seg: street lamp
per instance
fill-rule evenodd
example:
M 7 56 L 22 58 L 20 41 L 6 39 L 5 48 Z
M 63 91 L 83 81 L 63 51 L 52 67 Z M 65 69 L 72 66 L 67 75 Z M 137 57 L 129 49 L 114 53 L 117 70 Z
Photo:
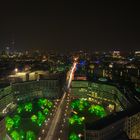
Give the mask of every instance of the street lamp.
M 18 68 L 16 68 L 13 70 L 17 73 L 18 72 Z
M 46 131 L 43 129 L 42 132 L 43 133 Z
M 81 139 L 82 135 L 82 134 L 78 134 L 78 135 Z

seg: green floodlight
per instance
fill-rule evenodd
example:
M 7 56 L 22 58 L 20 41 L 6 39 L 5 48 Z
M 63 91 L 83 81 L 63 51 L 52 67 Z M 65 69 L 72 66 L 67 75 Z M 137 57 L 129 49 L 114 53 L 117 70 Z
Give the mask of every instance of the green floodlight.
M 35 133 L 32 131 L 27 131 L 26 134 L 26 140 L 35 140 L 36 138 Z
M 47 105 L 50 109 L 53 105 L 53 103 L 52 102 L 48 100 L 47 103 Z
M 45 120 L 45 114 L 44 116 L 40 110 L 37 115 L 38 119 L 37 118 L 37 123 L 40 127 L 42 124 Z
M 84 109 L 90 105 L 88 101 L 83 99 L 77 99 L 79 100 L 75 100 L 71 103 L 71 107 L 74 109 L 78 109 L 79 111 L 83 111 Z
M 104 107 L 99 105 L 91 105 L 89 109 L 88 110 L 91 114 L 95 114 L 95 115 L 100 117 L 104 117 L 106 114 Z
M 42 98 L 38 100 L 38 105 L 41 107 L 46 107 L 46 106 L 50 108 L 51 108 L 53 104 L 52 102 L 46 99 Z
M 20 136 L 20 140 L 24 140 L 25 138 L 25 132 L 22 130 L 21 129 L 19 133 Z
M 75 122 L 75 119 L 71 117 L 70 119 L 69 117 L 69 122 L 72 126 Z
M 11 136 L 12 140 L 20 140 L 20 136 L 18 132 L 15 130 L 11 132 Z
M 31 121 L 34 122 L 38 121 L 37 120 L 37 116 L 36 115 L 32 115 L 31 117 Z
M 44 114 L 47 115 L 48 115 L 49 111 L 46 107 L 43 111 Z
M 19 127 L 21 121 L 21 117 L 19 115 L 15 115 L 13 118 L 14 123 L 14 127 L 17 128 Z
M 47 102 L 47 100 L 46 99 L 42 99 L 42 98 L 38 100 L 38 104 L 41 108 L 42 107 L 46 106 Z
M 20 114 L 23 110 L 24 109 L 23 105 L 19 105 L 17 109 L 17 112 Z
M 84 122 L 85 118 L 86 117 L 79 117 L 78 115 L 74 114 L 73 116 L 69 118 L 69 122 L 71 125 L 76 124 L 80 125 Z
M 7 116 L 5 120 L 6 124 L 6 129 L 9 131 L 13 128 L 14 124 L 14 122 L 12 118 L 8 116 Z
M 80 138 L 76 133 L 72 132 L 69 137 L 69 140 L 80 140 Z
M 32 108 L 32 103 L 26 103 L 25 106 L 25 111 L 27 112 L 31 112 L 33 107 Z

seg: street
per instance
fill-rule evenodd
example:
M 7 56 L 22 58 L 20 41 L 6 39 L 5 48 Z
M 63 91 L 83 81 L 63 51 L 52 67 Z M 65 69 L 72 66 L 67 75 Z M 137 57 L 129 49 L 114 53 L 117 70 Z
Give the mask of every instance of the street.
M 39 136 L 38 140 L 64 140 L 68 139 L 68 120 L 70 112 L 69 110 L 70 98 L 70 93 L 68 92 L 71 84 L 71 82 L 73 78 L 76 66 L 76 64 L 78 63 L 74 62 L 72 67 L 71 68 L 70 72 L 68 73 L 67 77 L 69 77 L 67 82 L 65 83 L 69 83 L 67 85 L 67 90 L 68 88 L 67 92 L 65 91 L 60 101 L 56 106 L 55 110 L 52 111 L 50 118 L 49 117 L 47 121 L 46 121 L 44 126 L 42 128 L 42 132 L 41 130 L 42 134 Z

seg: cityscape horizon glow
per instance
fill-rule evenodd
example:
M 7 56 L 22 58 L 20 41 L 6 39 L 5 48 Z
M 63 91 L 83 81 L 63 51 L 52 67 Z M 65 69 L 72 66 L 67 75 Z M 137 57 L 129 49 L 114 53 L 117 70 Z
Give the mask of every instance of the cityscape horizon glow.
M 0 140 L 129 140 L 140 140 L 140 48 L 140 41 L 139 37 L 140 31 L 140 6 L 139 1 L 90 1 L 56 1 L 40 1 L 36 2 L 26 1 L 2 1 L 0 5 L 0 99 Z

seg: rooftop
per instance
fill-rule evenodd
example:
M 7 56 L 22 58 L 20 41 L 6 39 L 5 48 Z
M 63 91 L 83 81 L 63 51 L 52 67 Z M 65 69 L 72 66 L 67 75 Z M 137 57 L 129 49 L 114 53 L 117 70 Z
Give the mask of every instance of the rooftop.
M 4 117 L 2 116 L 0 116 L 0 121 L 4 119 Z
M 0 83 L 0 89 L 4 88 L 10 85 L 10 83 Z
M 85 124 L 86 130 L 99 130 L 104 128 L 107 127 L 107 126 L 112 124 L 113 123 L 117 122 L 119 120 L 123 119 L 127 117 L 129 117 L 139 112 L 140 110 L 138 107 L 133 107 L 133 108 L 123 111 L 115 113 L 112 114 L 97 121 L 93 123 L 87 123 Z

